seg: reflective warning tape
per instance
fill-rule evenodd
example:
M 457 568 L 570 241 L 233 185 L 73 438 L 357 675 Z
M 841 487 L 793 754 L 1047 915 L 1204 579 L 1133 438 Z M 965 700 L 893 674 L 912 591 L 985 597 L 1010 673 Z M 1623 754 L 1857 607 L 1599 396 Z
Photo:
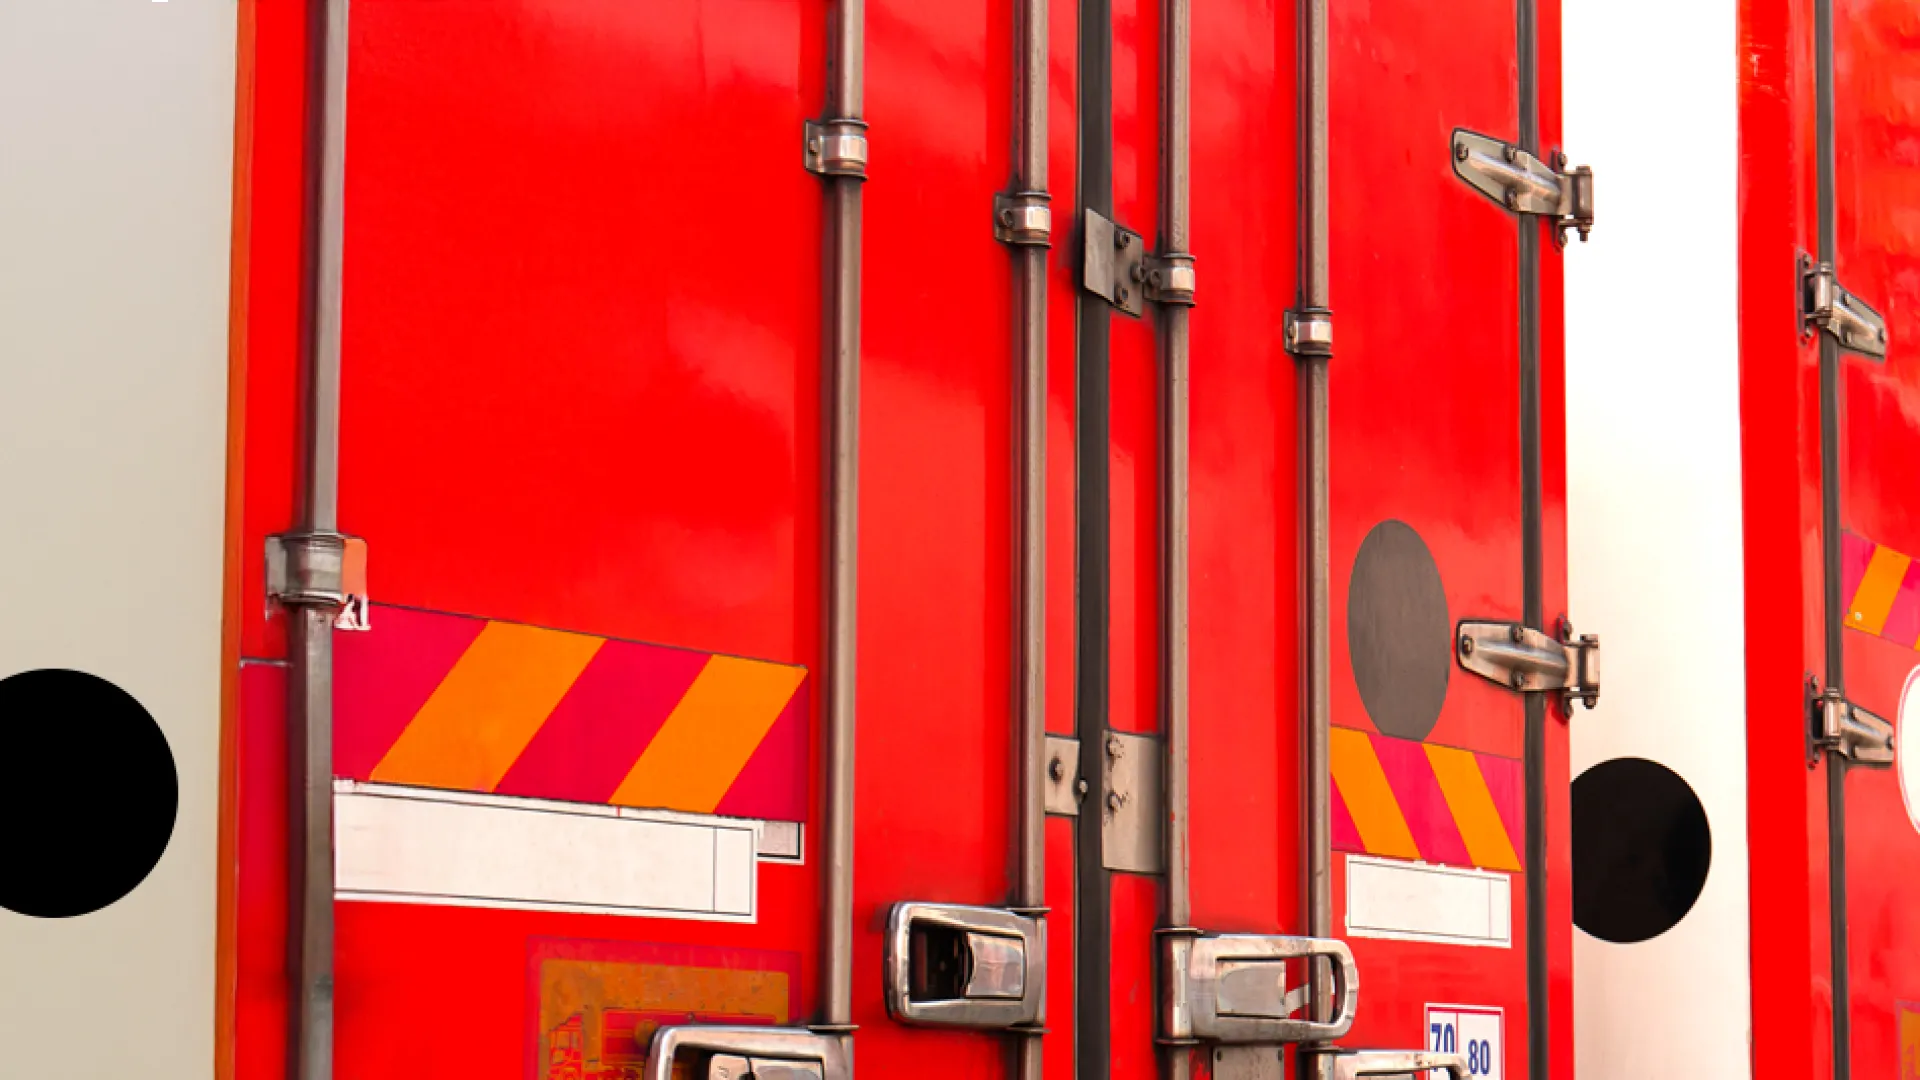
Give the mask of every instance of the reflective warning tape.
M 335 775 L 378 783 L 787 821 L 805 821 L 808 708 L 807 671 L 803 667 L 468 617 L 381 606 L 373 633 L 340 635 L 336 640 Z
M 1521 870 L 1519 839 L 1525 834 L 1521 812 L 1523 777 L 1519 761 L 1456 748 L 1399 739 L 1338 726 L 1331 731 L 1331 764 L 1333 780 L 1333 846 L 1339 850 L 1453 865 L 1502 870 Z
M 1849 532 L 1844 534 L 1842 548 L 1843 592 L 1851 600 L 1846 624 L 1855 630 L 1896 641 L 1908 647 L 1920 647 L 1920 568 L 1916 568 L 1912 557 Z

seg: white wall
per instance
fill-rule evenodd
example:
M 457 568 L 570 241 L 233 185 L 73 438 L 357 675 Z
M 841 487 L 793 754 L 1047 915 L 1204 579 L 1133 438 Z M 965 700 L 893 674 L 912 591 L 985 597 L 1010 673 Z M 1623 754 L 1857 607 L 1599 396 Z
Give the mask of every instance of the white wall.
M 1687 779 L 1707 809 L 1714 850 L 1702 897 L 1675 929 L 1641 944 L 1615 945 L 1575 931 L 1575 1046 L 1579 1080 L 1633 1080 L 1656 1076 L 1719 1080 L 1750 1076 L 1742 563 L 1738 403 L 1736 10 L 1734 0 L 1574 0 L 1564 6 L 1565 122 L 1569 156 L 1596 169 L 1597 223 L 1591 243 L 1571 249 L 1566 259 L 1570 587 L 1576 626 L 1603 636 L 1605 689 L 1597 712 L 1576 714 L 1572 728 L 1573 773 L 1613 757 L 1638 756 L 1660 762 Z
M 91 916 L 39 921 L 0 911 L 0 1077 L 37 1080 L 106 1079 L 201 1080 L 213 1072 L 216 838 L 227 323 L 236 6 L 233 0 L 5 0 L 0 3 L 0 509 L 0 676 L 38 667 L 81 668 L 116 682 L 145 704 L 168 736 L 180 780 L 180 811 L 170 847 L 152 875 L 126 899 Z

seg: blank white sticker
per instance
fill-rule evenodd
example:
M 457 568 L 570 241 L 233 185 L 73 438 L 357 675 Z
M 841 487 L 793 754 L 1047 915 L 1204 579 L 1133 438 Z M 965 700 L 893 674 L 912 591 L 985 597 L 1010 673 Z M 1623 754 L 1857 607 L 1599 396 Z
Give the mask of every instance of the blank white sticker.
M 1487 1080 L 1500 1080 L 1504 1075 L 1504 1010 L 1489 1007 L 1430 1003 L 1426 1007 L 1427 1048 L 1432 1051 L 1458 1054 L 1465 1058 L 1470 1076 Z M 1450 1080 L 1446 1071 L 1436 1071 L 1430 1074 L 1432 1080 Z

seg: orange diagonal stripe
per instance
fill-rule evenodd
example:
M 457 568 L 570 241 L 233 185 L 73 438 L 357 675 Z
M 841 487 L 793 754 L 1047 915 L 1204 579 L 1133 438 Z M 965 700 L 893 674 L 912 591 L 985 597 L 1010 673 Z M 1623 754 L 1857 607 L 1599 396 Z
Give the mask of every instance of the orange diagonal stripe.
M 806 669 L 715 655 L 708 662 L 609 801 L 617 805 L 657 807 L 707 813 L 716 807 L 804 678 Z
M 1474 754 L 1465 750 L 1428 744 L 1424 748 L 1449 808 L 1474 864 L 1486 868 L 1518 871 L 1520 865 Z
M 1336 727 L 1331 730 L 1331 773 L 1368 853 L 1412 859 L 1419 859 L 1419 851 L 1386 778 L 1369 736 L 1365 732 Z
M 1876 548 L 1852 601 L 1850 619 L 1854 628 L 1876 635 L 1880 634 L 1897 597 L 1899 588 L 1911 562 L 1910 558 L 1884 546 Z
M 492 791 L 604 642 L 599 638 L 493 621 L 484 628 L 370 774 L 375 781 L 482 792 Z

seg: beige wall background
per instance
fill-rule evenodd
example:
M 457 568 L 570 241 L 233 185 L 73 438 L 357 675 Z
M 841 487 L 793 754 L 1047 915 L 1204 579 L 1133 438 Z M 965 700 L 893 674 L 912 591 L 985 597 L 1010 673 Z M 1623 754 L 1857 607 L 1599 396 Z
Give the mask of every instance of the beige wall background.
M 128 898 L 96 914 L 71 920 L 34 920 L 0 911 L 0 1076 L 12 1080 L 200 1080 L 213 1074 L 215 930 L 223 488 L 236 3 L 231 0 L 6 0 L 0 3 L 0 509 L 0 675 L 50 665 L 88 670 L 124 686 L 154 714 L 171 744 L 181 782 L 179 816 L 171 844 L 153 874 Z

